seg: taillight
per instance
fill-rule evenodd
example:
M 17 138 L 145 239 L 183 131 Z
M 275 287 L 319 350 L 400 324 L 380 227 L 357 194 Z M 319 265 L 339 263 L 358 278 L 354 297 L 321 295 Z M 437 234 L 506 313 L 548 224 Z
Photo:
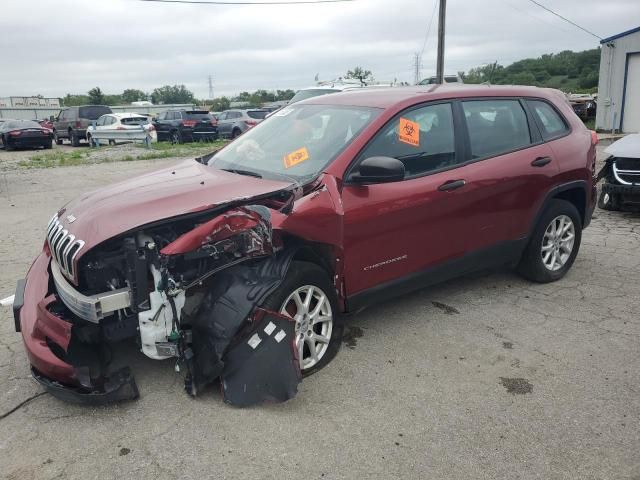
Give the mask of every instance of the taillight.
M 245 120 L 245 124 L 250 127 L 256 126 L 258 122 L 254 120 Z
M 591 130 L 590 132 L 591 134 L 591 144 L 594 146 L 598 144 L 599 142 L 599 140 L 596 131 Z
M 197 123 L 197 121 L 195 120 L 183 120 L 182 123 L 183 126 L 193 128 Z
M 10 136 L 20 136 L 22 133 L 22 131 L 12 131 L 8 133 Z

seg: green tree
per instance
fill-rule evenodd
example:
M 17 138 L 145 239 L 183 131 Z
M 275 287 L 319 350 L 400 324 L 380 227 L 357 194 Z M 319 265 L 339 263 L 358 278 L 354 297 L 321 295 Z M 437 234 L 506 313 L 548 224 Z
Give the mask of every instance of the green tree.
M 136 101 L 140 101 L 147 100 L 147 94 L 141 90 L 135 89 L 125 89 L 121 96 L 123 102 L 129 104 Z
M 66 107 L 73 106 L 87 105 L 90 101 L 88 96 L 84 95 L 70 94 L 68 93 L 62 100 L 62 105 Z
M 195 98 L 193 93 L 186 88 L 185 85 L 166 85 L 159 88 L 154 89 L 151 95 L 152 101 L 155 104 L 176 104 L 195 103 Z
M 372 80 L 372 73 L 370 70 L 366 70 L 359 66 L 357 66 L 352 70 L 348 70 L 344 78 L 351 79 L 358 79 L 361 83 L 365 85 L 368 81 Z
M 99 87 L 95 87 L 88 91 L 89 102 L 88 103 L 92 105 L 99 105 L 104 104 L 104 95 L 100 88 Z
M 218 98 L 212 99 L 210 111 L 220 112 L 226 110 L 230 109 L 230 100 L 226 97 L 220 97 Z

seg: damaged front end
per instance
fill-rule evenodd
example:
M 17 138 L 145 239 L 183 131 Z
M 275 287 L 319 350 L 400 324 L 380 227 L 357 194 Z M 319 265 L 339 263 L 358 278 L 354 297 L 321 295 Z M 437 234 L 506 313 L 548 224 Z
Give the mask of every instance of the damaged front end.
M 138 389 L 128 367 L 116 368 L 111 345 L 124 340 L 135 340 L 144 354 L 153 359 L 176 359 L 176 371 L 186 370 L 185 389 L 193 396 L 219 378 L 225 401 L 235 405 L 247 406 L 267 400 L 284 401 L 295 396 L 301 377 L 298 353 L 295 343 L 293 319 L 260 307 L 264 301 L 283 281 L 296 250 L 274 238 L 271 219 L 272 213 L 287 214 L 298 190 L 290 190 L 209 212 L 159 222 L 110 239 L 79 255 L 75 238 L 59 226 L 58 214 L 50 221 L 45 249 L 34 263 L 18 297 L 24 297 L 24 304 L 15 309 L 17 330 L 21 329 L 35 379 L 54 395 L 64 400 L 93 404 L 138 398 Z

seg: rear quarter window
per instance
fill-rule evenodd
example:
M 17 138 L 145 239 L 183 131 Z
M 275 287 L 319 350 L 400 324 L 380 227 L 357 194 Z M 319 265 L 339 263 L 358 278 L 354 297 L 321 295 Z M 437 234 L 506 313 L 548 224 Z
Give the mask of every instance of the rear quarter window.
M 568 132 L 569 128 L 565 121 L 557 111 L 548 103 L 540 100 L 528 100 L 527 102 L 531 110 L 534 114 L 538 122 L 543 139 L 546 140 L 561 136 Z
M 247 111 L 247 115 L 252 118 L 255 119 L 264 119 L 266 116 L 268 112 L 266 111 L 261 111 L 255 110 L 257 111 Z
M 84 106 L 79 108 L 79 117 L 82 118 L 92 120 L 97 120 L 101 115 L 108 114 L 112 113 L 111 108 L 104 106 Z

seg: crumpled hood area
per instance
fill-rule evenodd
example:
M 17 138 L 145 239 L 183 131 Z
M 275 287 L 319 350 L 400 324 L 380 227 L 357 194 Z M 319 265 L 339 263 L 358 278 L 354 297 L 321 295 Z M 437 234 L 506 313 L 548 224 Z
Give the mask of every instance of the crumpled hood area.
M 76 198 L 59 211 L 60 222 L 77 238 L 85 242 L 84 253 L 94 246 L 110 238 L 144 225 L 190 213 L 208 210 L 220 205 L 231 204 L 270 194 L 289 187 L 289 183 L 255 178 L 218 170 L 201 164 L 193 160 L 188 160 L 174 166 L 168 167 L 93 191 Z

